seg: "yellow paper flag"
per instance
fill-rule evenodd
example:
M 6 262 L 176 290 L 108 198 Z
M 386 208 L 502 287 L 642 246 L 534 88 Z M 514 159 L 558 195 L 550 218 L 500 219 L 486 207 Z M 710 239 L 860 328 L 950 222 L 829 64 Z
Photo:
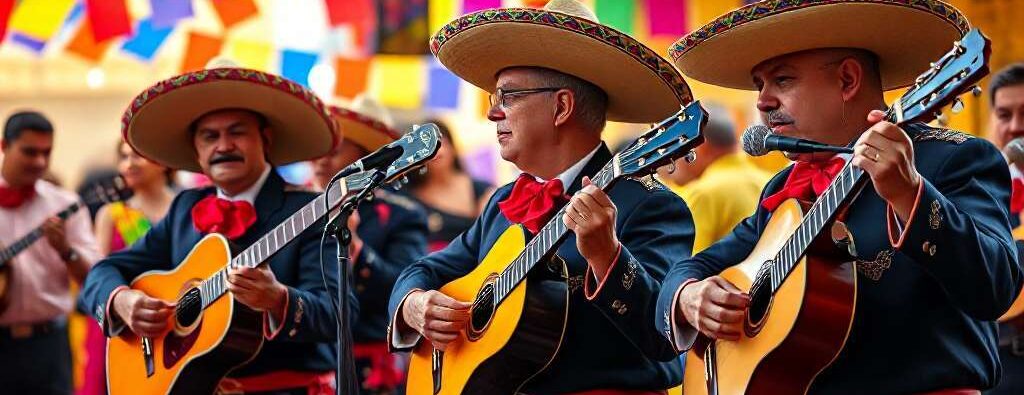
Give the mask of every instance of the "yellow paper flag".
M 42 41 L 50 39 L 62 25 L 74 5 L 75 0 L 22 0 L 11 16 L 10 29 Z
M 242 67 L 263 71 L 270 71 L 270 59 L 273 53 L 273 47 L 270 43 L 240 39 L 236 39 L 228 42 L 227 49 L 227 56 Z
M 389 106 L 408 109 L 416 109 L 421 107 L 426 85 L 426 65 L 423 56 L 395 55 L 377 55 L 372 61 L 370 77 L 370 84 L 371 90 L 382 103 Z
M 433 34 L 446 24 L 458 16 L 458 6 L 461 1 L 451 0 L 430 0 L 428 3 L 428 22 L 430 34 Z

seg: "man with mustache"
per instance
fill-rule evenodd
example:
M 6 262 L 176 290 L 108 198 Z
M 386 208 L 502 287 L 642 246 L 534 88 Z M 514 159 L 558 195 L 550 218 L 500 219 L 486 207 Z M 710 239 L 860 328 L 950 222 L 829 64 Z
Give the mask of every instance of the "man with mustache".
M 856 0 L 840 2 L 757 2 L 715 20 L 731 22 L 724 25 L 710 24 L 681 39 L 670 49 L 676 64 L 687 76 L 715 85 L 757 91 L 757 108 L 774 133 L 854 148 L 854 155 L 789 154 L 796 163 L 775 176 L 764 189 L 760 206 L 727 237 L 694 257 L 675 263 L 663 283 L 655 326 L 681 352 L 691 348 L 698 334 L 730 342 L 746 335 L 743 327 L 751 297 L 717 274 L 747 257 L 760 238 L 773 211 L 786 199 L 813 202 L 847 161 L 864 170 L 871 181 L 842 214 L 856 253 L 856 311 L 848 338 L 839 356 L 814 379 L 809 394 L 914 394 L 975 394 L 996 384 L 1000 373 L 995 320 L 1006 310 L 1021 287 L 1021 273 L 1008 224 L 1009 179 L 1005 163 L 992 143 L 962 133 L 911 122 L 901 127 L 883 119 L 883 91 L 912 84 L 924 65 L 941 57 L 967 31 L 968 21 L 950 5 L 934 0 L 922 7 L 893 1 Z
M 317 196 L 285 183 L 273 166 L 322 156 L 334 147 L 338 141 L 335 125 L 323 104 L 311 91 L 280 77 L 242 68 L 222 67 L 182 75 L 160 82 L 138 96 L 126 112 L 123 124 L 125 140 L 142 156 L 171 168 L 203 172 L 215 186 L 184 191 L 175 198 L 165 218 L 129 248 L 100 261 L 90 274 L 81 295 L 81 304 L 93 313 L 108 336 L 116 336 L 125 329 L 146 337 L 162 336 L 170 327 L 175 304 L 150 297 L 125 285 L 144 271 L 174 269 L 206 233 L 219 233 L 245 249 Z M 277 394 L 334 394 L 336 313 L 331 301 L 336 293 L 335 243 L 330 239 L 320 248 L 322 220 L 315 222 L 258 268 L 230 268 L 226 286 L 237 302 L 263 313 L 264 345 L 252 361 L 230 373 L 220 384 L 220 391 Z M 356 312 L 358 306 L 353 295 L 349 308 Z
M 68 335 L 67 315 L 73 307 L 69 278 L 80 285 L 93 263 L 101 257 L 92 233 L 89 215 L 84 208 L 63 221 L 55 215 L 79 199 L 76 195 L 41 179 L 49 167 L 55 132 L 53 126 L 42 114 L 32 111 L 21 111 L 10 116 L 4 126 L 2 144 L 3 156 L 0 173 L 0 246 L 7 247 L 41 225 L 45 239 L 37 241 L 7 262 L 0 262 L 4 280 L 0 302 L 0 371 L 0 387 L 4 393 L 65 394 L 72 392 L 71 356 Z
M 492 93 L 487 117 L 496 124 L 500 155 L 524 172 L 515 182 L 498 189 L 474 225 L 445 248 L 407 267 L 398 278 L 391 295 L 390 345 L 396 350 L 406 350 L 425 340 L 444 351 L 466 325 L 471 300 L 456 300 L 435 290 L 474 269 L 508 227 L 522 224 L 532 238 L 548 221 L 562 221 L 572 232 L 554 253 L 564 261 L 568 271 L 568 316 L 561 347 L 551 363 L 519 390 L 525 394 L 598 393 L 660 394 L 679 383 L 682 374 L 674 353 L 665 341 L 646 333 L 660 281 L 671 258 L 689 255 L 693 239 L 692 221 L 684 202 L 650 177 L 623 179 L 606 194 L 589 181 L 613 156 L 600 138 L 606 119 L 630 122 L 658 122 L 691 101 L 689 88 L 667 61 L 632 38 L 599 24 L 591 10 L 573 0 L 553 0 L 543 9 L 506 9 L 482 11 L 464 16 L 434 36 L 431 47 L 440 61 L 457 75 Z M 539 277 L 559 275 L 542 263 L 532 271 Z M 536 42 L 558 43 L 560 51 L 543 49 Z M 570 206 L 563 218 L 551 218 L 566 202 Z M 511 13 L 525 18 L 504 19 Z M 592 26 L 587 30 L 575 30 L 580 26 Z

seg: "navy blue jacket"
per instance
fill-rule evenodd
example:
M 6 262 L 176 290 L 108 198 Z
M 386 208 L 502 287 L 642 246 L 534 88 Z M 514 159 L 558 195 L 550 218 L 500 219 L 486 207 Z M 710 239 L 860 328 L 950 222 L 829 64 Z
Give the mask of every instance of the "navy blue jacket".
M 886 204 L 869 184 L 849 208 L 846 219 L 857 253 L 857 306 L 851 333 L 838 358 L 816 379 L 811 394 L 900 394 L 952 388 L 990 388 L 1000 376 L 995 320 L 1009 307 L 1021 286 L 1022 273 L 1010 233 L 1008 217 L 1009 175 L 1004 159 L 991 143 L 957 132 L 915 124 L 904 128 L 913 140 L 915 164 L 923 183 L 920 199 L 906 230 L 906 238 L 900 250 L 894 250 L 887 233 Z M 710 277 L 748 257 L 763 231 L 771 214 L 761 207 L 738 225 L 729 236 L 693 257 L 674 264 L 667 277 L 658 302 L 657 330 L 670 339 L 669 319 L 674 295 L 685 280 Z M 769 181 L 761 198 L 780 190 L 789 174 L 788 168 Z
M 356 232 L 364 243 L 355 260 L 353 268 L 355 291 L 360 303 L 360 316 L 353 330 L 354 342 L 378 342 L 386 340 L 386 328 L 389 320 L 387 303 L 394 283 L 403 269 L 424 256 L 427 251 L 427 219 L 422 207 L 411 199 L 386 189 L 376 191 L 374 201 L 361 203 L 358 210 L 360 221 Z
M 288 286 L 288 306 L 283 325 L 276 337 L 265 343 L 256 358 L 242 368 L 231 373 L 232 377 L 243 377 L 277 370 L 328 371 L 334 369 L 334 342 L 337 326 L 331 299 L 337 294 L 336 244 L 330 236 L 320 250 L 320 233 L 324 223 L 322 218 L 274 255 L 267 262 L 278 281 Z M 106 316 L 108 298 L 114 289 L 127 284 L 141 273 L 152 270 L 171 270 L 184 260 L 193 247 L 204 235 L 196 231 L 191 218 L 191 208 L 201 199 L 216 192 L 213 187 L 182 191 L 173 201 L 167 215 L 146 234 L 129 248 L 113 254 L 97 263 L 89 273 L 80 295 L 80 304 L 88 311 L 92 311 L 107 335 L 112 336 L 117 329 Z M 241 250 L 257 240 L 317 196 L 286 185 L 276 172 L 272 171 L 257 196 L 255 203 L 258 221 L 233 243 Z M 327 289 L 321 274 L 320 258 L 325 264 Z M 350 308 L 357 312 L 358 306 L 353 294 Z
M 690 255 L 694 234 L 691 216 L 684 201 L 648 176 L 642 179 L 624 179 L 608 192 L 617 207 L 616 230 L 623 247 L 603 286 L 591 301 L 585 297 L 583 285 L 587 264 L 576 248 L 576 238 L 571 233 L 556 252 L 568 265 L 570 297 L 567 329 L 561 348 L 551 365 L 523 388 L 524 393 L 548 394 L 581 391 L 591 389 L 665 389 L 681 383 L 681 369 L 673 349 L 664 339 L 650 334 L 650 326 L 661 281 L 671 262 Z M 393 318 L 401 301 L 413 289 L 435 289 L 470 272 L 487 254 L 498 237 L 512 224 L 500 211 L 496 204 L 510 195 L 512 183 L 498 189 L 472 227 L 443 249 L 415 263 L 402 272 L 391 295 L 390 312 Z M 580 189 L 582 176 L 593 176 L 612 156 L 603 145 L 566 191 L 570 195 Z

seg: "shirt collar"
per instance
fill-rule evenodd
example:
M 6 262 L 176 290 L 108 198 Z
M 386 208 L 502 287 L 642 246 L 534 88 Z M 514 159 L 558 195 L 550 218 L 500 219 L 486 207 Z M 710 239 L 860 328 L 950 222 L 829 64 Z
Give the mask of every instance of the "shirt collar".
M 598 151 L 603 144 L 599 143 L 590 153 L 561 173 L 556 178 L 562 182 L 563 188 L 568 188 L 579 175 L 582 170 Z M 540 182 L 544 182 L 545 180 L 539 177 L 533 176 Z
M 228 196 L 224 191 L 217 187 L 217 197 L 223 199 L 231 201 L 245 201 L 255 206 L 255 199 L 268 178 L 272 167 L 270 164 L 266 164 L 264 171 L 256 182 L 246 190 L 233 196 Z

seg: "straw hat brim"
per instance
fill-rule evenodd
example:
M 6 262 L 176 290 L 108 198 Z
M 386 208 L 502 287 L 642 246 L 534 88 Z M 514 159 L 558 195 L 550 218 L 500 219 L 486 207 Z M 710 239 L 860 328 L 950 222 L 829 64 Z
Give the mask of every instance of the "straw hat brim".
M 445 26 L 431 38 L 431 50 L 443 65 L 463 79 L 489 92 L 496 90 L 497 73 L 505 68 L 521 66 L 543 67 L 574 76 L 594 84 L 605 91 L 609 97 L 607 120 L 626 122 L 657 122 L 677 112 L 681 106 L 692 101 L 690 89 L 682 77 L 667 60 L 631 37 L 612 28 L 589 20 L 558 12 L 525 8 L 506 8 L 480 11 L 458 18 Z
M 860 0 L 826 1 L 796 0 L 792 1 L 764 1 L 752 4 L 724 15 L 677 41 L 670 49 L 670 57 L 685 76 L 713 85 L 746 90 L 754 90 L 750 71 L 760 63 L 781 55 L 819 48 L 858 48 L 870 51 L 878 56 L 883 86 L 886 90 L 907 86 L 934 61 L 948 51 L 970 28 L 965 16 L 953 7 L 936 0 Z
M 315 158 L 330 152 L 338 142 L 335 122 L 319 98 L 305 87 L 278 76 L 253 70 L 234 68 L 219 68 L 188 73 L 159 82 L 143 92 L 133 100 L 122 118 L 122 133 L 125 140 L 142 156 L 171 168 L 201 172 L 188 126 L 203 115 L 221 109 L 246 109 L 262 114 L 266 119 L 272 131 L 268 158 L 273 165 L 280 165 Z
M 338 123 L 340 131 L 345 143 L 353 143 L 370 152 L 375 151 L 383 146 L 392 142 L 401 136 L 399 133 L 378 120 L 355 111 L 340 107 L 332 106 L 330 109 L 332 114 Z

